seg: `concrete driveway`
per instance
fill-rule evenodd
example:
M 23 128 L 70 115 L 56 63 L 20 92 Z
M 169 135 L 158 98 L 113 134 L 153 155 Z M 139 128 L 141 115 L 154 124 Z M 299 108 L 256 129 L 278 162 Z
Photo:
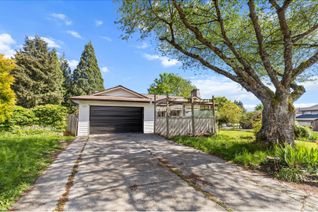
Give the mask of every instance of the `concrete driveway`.
M 288 184 L 277 181 L 254 172 L 247 171 L 239 167 L 226 162 L 218 158 L 184 146 L 178 145 L 159 136 L 139 134 L 115 134 L 113 135 L 91 136 L 88 140 L 80 138 L 69 146 L 67 150 L 63 152 L 47 171 L 38 180 L 34 187 L 13 206 L 12 210 L 44 210 L 48 211 L 59 210 L 71 211 L 86 210 L 92 211 L 101 210 L 202 210 L 224 211 L 228 210 L 241 211 L 318 211 L 318 199 L 317 195 L 295 188 Z

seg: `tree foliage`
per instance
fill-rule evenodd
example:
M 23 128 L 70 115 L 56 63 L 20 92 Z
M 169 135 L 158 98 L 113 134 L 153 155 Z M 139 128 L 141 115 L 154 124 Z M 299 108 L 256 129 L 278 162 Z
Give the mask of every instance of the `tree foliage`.
M 73 86 L 73 76 L 72 71 L 67 60 L 66 61 L 64 54 L 60 60 L 60 68 L 62 72 L 64 77 L 63 86 L 63 90 L 64 92 L 62 105 L 66 106 L 67 108 L 71 108 L 75 105 L 71 102 L 70 97 L 73 96 L 72 90 Z
M 294 117 L 293 104 L 306 90 L 298 82 L 316 74 L 314 69 L 318 59 L 317 40 L 318 18 L 318 3 L 314 0 L 300 1 L 284 0 L 268 0 L 258 1 L 254 0 L 238 1 L 217 0 L 205 1 L 198 0 L 188 1 L 170 0 L 166 1 L 152 0 L 132 0 L 122 2 L 120 9 L 121 15 L 119 22 L 124 32 L 124 38 L 129 38 L 132 33 L 138 32 L 142 38 L 153 35 L 160 41 L 159 48 L 165 55 L 170 55 L 183 63 L 184 67 L 206 68 L 226 77 L 239 84 L 248 91 L 252 92 L 264 105 L 262 127 L 257 137 L 260 140 L 265 140 L 273 143 L 278 141 L 292 143 L 294 142 L 293 131 Z
M 15 83 L 12 85 L 17 97 L 17 104 L 29 108 L 39 105 L 46 104 L 60 104 L 63 99 L 63 88 L 62 86 L 64 78 L 60 68 L 59 61 L 55 49 L 48 49 L 47 43 L 37 36 L 33 38 L 27 37 L 24 44 L 23 48 L 17 52 L 15 56 L 16 64 L 17 65 L 13 72 L 15 79 Z
M 11 117 L 15 103 L 15 96 L 14 92 L 11 88 L 11 84 L 12 85 L 14 81 L 14 77 L 11 75 L 11 71 L 14 69 L 15 65 L 14 61 L 10 59 L 6 59 L 1 53 L 0 56 L 0 123 L 4 123 L 6 121 Z
M 100 91 L 104 89 L 103 80 L 100 70 L 98 66 L 97 60 L 95 55 L 95 51 L 91 42 L 89 42 L 89 43 L 85 45 L 84 50 L 81 56 L 80 61 L 77 67 L 74 71 L 73 76 L 73 89 L 72 93 L 75 95 L 85 95 L 96 92 L 96 91 Z
M 160 73 L 159 78 L 155 79 L 153 84 L 152 84 L 148 90 L 149 94 L 170 94 L 178 96 L 182 96 L 187 98 L 191 96 L 191 91 L 197 87 L 193 86 L 190 81 L 183 78 L 176 74 L 170 73 Z
M 233 102 L 223 97 L 219 98 L 221 97 L 217 98 L 216 102 L 221 102 L 220 106 L 218 106 L 217 116 L 219 123 L 219 124 L 228 123 L 235 124 L 239 123 L 242 117 L 243 113 L 243 109 Z

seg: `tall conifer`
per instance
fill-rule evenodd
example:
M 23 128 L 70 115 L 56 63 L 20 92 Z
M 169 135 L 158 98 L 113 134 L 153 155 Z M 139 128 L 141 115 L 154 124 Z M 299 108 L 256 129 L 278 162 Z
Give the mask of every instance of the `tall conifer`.
M 103 83 L 103 79 L 99 68 L 98 65 L 93 46 L 91 42 L 89 42 L 89 43 L 85 45 L 84 50 L 81 56 L 80 61 L 77 67 L 74 71 L 73 76 L 73 94 L 76 95 L 85 95 L 96 92 L 96 91 L 100 91 L 104 89 Z
M 43 104 L 60 104 L 63 99 L 63 83 L 64 79 L 62 71 L 61 72 L 59 61 L 55 49 L 48 49 L 47 43 L 37 36 L 33 38 L 27 37 L 24 45 L 22 49 L 16 53 L 15 57 L 16 63 L 16 67 L 13 72 L 15 79 L 14 85 L 12 86 L 16 94 L 17 100 L 17 104 L 28 108 Z
M 70 97 L 73 96 L 72 92 L 73 80 L 72 71 L 67 60 L 66 60 L 64 55 L 63 55 L 60 60 L 60 68 L 63 74 L 64 78 L 63 86 L 64 94 L 63 105 L 69 108 L 73 106 L 74 104 L 71 102 Z

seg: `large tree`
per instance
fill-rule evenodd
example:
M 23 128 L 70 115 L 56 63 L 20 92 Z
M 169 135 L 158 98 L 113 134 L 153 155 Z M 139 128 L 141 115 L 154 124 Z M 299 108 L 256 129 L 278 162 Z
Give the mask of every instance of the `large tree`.
M 131 34 L 137 31 L 144 37 L 153 35 L 161 41 L 159 47 L 164 53 L 175 57 L 182 61 L 185 67 L 203 67 L 226 77 L 238 83 L 248 91 L 252 92 L 262 103 L 264 107 L 263 112 L 262 127 L 257 136 L 257 140 L 265 140 L 269 142 L 286 142 L 292 144 L 294 140 L 293 128 L 295 116 L 293 104 L 305 91 L 304 87 L 299 84 L 299 80 L 308 79 L 318 59 L 317 42 L 318 14 L 318 5 L 316 0 L 244 0 L 240 1 L 216 0 L 205 1 L 197 0 L 188 1 L 174 0 L 131 0 L 122 2 L 120 9 L 121 17 L 119 21 L 125 34 L 124 38 L 128 38 Z
M 85 95 L 96 92 L 96 91 L 100 91 L 104 89 L 103 80 L 97 61 L 92 43 L 90 41 L 89 43 L 85 45 L 84 50 L 81 56 L 80 61 L 76 69 L 74 70 L 73 75 L 73 91 L 72 91 L 74 95 Z
M 15 57 L 16 63 L 16 68 L 12 71 L 15 78 L 15 82 L 12 86 L 17 96 L 17 104 L 28 108 L 44 104 L 60 104 L 63 99 L 63 88 L 62 86 L 64 78 L 60 66 L 58 57 L 55 49 L 49 49 L 46 42 L 36 35 L 34 38 L 27 37 L 21 50 L 16 53 Z
M 183 78 L 176 74 L 170 73 L 161 73 L 158 78 L 155 79 L 153 85 L 152 83 L 148 91 L 151 94 L 169 94 L 186 97 L 190 97 L 191 93 L 192 90 L 196 88 L 194 85 L 192 85 L 190 81 Z
M 60 58 L 60 68 L 63 74 L 64 78 L 63 86 L 64 96 L 63 94 L 64 99 L 62 103 L 62 104 L 70 109 L 74 105 L 70 99 L 71 96 L 73 96 L 72 92 L 73 82 L 73 78 L 72 71 L 67 60 L 66 59 L 64 55 Z
M 0 124 L 5 122 L 9 120 L 13 112 L 14 107 L 15 103 L 15 96 L 14 92 L 11 88 L 12 83 L 13 85 L 14 80 L 13 76 L 11 74 L 12 69 L 15 67 L 14 60 L 5 58 L 1 53 L 0 55 Z

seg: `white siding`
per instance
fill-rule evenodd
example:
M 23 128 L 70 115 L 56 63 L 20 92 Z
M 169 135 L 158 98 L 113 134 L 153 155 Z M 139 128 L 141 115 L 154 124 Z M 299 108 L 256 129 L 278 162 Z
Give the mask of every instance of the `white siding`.
M 114 90 L 108 91 L 104 94 L 102 95 L 109 96 L 125 97 L 127 97 L 134 98 L 139 97 L 130 92 L 124 90 L 120 88 L 119 88 Z
M 79 106 L 79 115 L 78 132 L 78 136 L 84 136 L 89 135 L 89 119 L 90 105 L 99 106 L 117 106 L 136 107 L 143 107 L 144 109 L 144 133 L 153 133 L 154 125 L 154 105 L 151 103 L 141 103 L 121 102 L 99 101 L 80 101 L 78 102 Z
M 85 103 L 80 103 L 79 106 L 79 110 L 78 127 L 78 136 L 85 136 L 89 134 L 89 121 L 90 109 L 89 104 Z

